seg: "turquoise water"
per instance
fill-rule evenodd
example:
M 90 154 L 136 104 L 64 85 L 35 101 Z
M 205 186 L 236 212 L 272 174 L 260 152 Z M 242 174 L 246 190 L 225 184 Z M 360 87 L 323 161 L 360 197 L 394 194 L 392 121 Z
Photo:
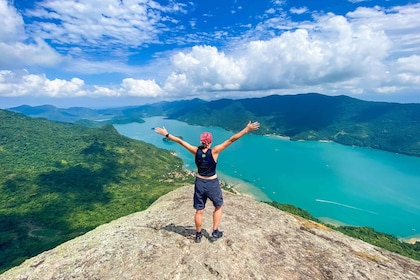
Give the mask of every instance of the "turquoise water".
M 290 141 L 274 136 L 260 136 L 248 134 L 232 145 L 219 156 L 218 171 L 219 177 L 232 184 L 236 184 L 239 191 L 251 194 L 258 200 L 274 200 L 279 202 L 292 204 L 310 212 L 313 216 L 332 223 L 371 227 L 378 231 L 406 238 L 420 235 L 420 158 L 391 153 L 372 149 L 351 147 L 329 142 L 300 142 Z M 186 169 L 195 170 L 194 160 L 191 154 L 179 145 L 162 141 L 162 137 L 154 132 L 152 128 L 164 125 L 170 133 L 179 136 L 193 145 L 199 144 L 199 134 L 206 130 L 213 133 L 213 146 L 219 144 L 233 134 L 220 128 L 193 126 L 174 120 L 168 120 L 161 117 L 147 118 L 144 124 L 133 123 L 114 126 L 123 135 L 150 143 L 162 148 L 175 151 L 184 161 Z

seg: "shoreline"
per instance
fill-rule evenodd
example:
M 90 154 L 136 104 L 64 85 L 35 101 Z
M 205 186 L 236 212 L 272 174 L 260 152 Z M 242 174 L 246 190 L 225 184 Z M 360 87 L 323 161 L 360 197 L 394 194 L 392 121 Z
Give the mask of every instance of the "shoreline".
M 402 241 L 409 244 L 416 244 L 414 243 L 419 242 L 420 244 L 420 235 L 412 235 L 414 236 L 409 236 L 401 238 L 399 239 Z
M 247 182 L 237 178 L 229 176 L 221 172 L 217 172 L 221 175 L 219 178 L 221 185 L 230 191 L 238 195 L 246 196 L 258 201 L 273 201 L 257 187 Z M 333 219 L 329 217 L 314 217 L 318 219 L 323 223 L 331 225 L 337 227 L 345 226 L 358 227 L 358 226 L 347 224 L 338 220 Z M 403 236 L 405 237 L 394 236 L 401 241 L 405 243 L 411 244 L 415 244 L 416 242 L 420 242 L 420 233 L 419 235 Z M 193 171 L 190 172 L 194 173 Z
M 225 187 L 240 195 L 250 197 L 257 201 L 272 201 L 272 200 L 268 198 L 268 196 L 257 187 L 250 183 L 245 181 L 225 174 L 219 171 L 218 176 L 220 181 L 223 182 Z
M 288 136 L 286 136 L 275 134 L 265 134 L 262 136 L 273 137 L 283 140 L 286 140 L 290 141 L 292 139 Z
M 283 140 L 291 141 L 291 137 L 289 136 L 282 135 L 270 133 L 266 134 L 263 134 L 263 136 L 269 137 L 273 137 L 278 139 Z M 326 139 L 313 140 L 307 139 L 300 139 L 295 141 L 298 141 L 296 142 L 314 141 L 322 143 L 337 143 L 332 140 Z M 347 144 L 346 146 L 348 146 Z
M 326 224 L 328 224 L 336 227 L 347 226 L 352 226 L 354 225 L 347 224 L 338 220 L 333 219 L 329 217 L 315 217 L 318 219 L 322 222 Z
M 257 187 L 250 183 L 235 177 L 230 176 L 218 170 L 217 174 L 222 188 L 224 188 L 238 195 L 246 196 L 251 198 L 257 201 L 272 201 L 268 196 Z M 196 173 L 196 170 L 191 170 L 189 165 L 184 164 L 183 169 L 191 176 L 195 177 Z M 179 157 L 174 151 L 173 154 Z

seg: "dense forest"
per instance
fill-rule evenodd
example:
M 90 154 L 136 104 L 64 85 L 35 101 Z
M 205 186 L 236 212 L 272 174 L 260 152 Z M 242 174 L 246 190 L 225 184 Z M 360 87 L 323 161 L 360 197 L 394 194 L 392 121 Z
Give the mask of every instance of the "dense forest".
M 261 129 L 255 133 L 287 136 L 292 140 L 328 140 L 346 145 L 367 147 L 415 156 L 420 156 L 420 104 L 405 104 L 382 102 L 370 102 L 344 96 L 329 96 L 312 93 L 295 95 L 275 95 L 259 98 L 240 99 L 236 100 L 228 99 L 206 101 L 198 99 L 170 102 L 163 102 L 147 105 L 131 107 L 97 110 L 77 108 L 59 109 L 52 106 L 41 106 L 37 107 L 23 106 L 9 109 L 31 116 L 63 121 L 76 121 L 82 119 L 89 120 L 89 124 L 102 123 L 141 121 L 142 117 L 155 116 L 165 116 L 192 124 L 207 126 L 218 126 L 228 130 L 236 131 L 242 128 L 244 120 L 255 120 L 261 122 Z
M 110 125 L 106 125 L 101 128 L 89 128 L 67 123 L 54 122 L 43 119 L 33 119 L 20 114 L 0 110 L 0 273 L 6 269 L 19 264 L 25 259 L 89 231 L 98 226 L 134 212 L 144 210 L 160 196 L 182 185 L 191 184 L 192 178 L 183 168 L 183 162 L 168 151 L 157 148 L 149 144 L 122 136 Z

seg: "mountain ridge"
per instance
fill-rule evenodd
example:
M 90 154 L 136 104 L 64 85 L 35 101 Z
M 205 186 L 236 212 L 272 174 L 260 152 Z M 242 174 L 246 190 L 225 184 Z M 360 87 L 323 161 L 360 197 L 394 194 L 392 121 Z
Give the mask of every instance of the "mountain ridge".
M 152 116 L 164 116 L 194 125 L 211 126 L 218 126 L 228 130 L 235 131 L 242 128 L 244 119 L 256 120 L 261 123 L 260 130 L 254 133 L 286 136 L 293 140 L 307 140 L 312 141 L 327 140 L 336 142 L 344 145 L 366 147 L 414 156 L 420 156 L 420 104 L 402 104 L 398 103 L 365 101 L 343 95 L 337 96 L 329 96 L 316 93 L 293 95 L 273 95 L 257 98 L 235 99 L 223 99 L 208 101 L 197 99 L 155 103 L 146 105 L 97 110 L 97 115 L 90 111 L 84 115 L 76 113 L 84 111 L 79 108 L 78 110 L 72 108 L 59 110 L 48 107 L 43 111 L 38 107 L 33 108 L 33 112 L 26 107 L 15 107 L 8 110 L 20 112 L 33 117 L 44 117 L 54 120 L 80 121 L 84 118 L 88 119 L 91 126 L 98 117 L 111 119 L 104 123 L 141 121 L 139 119 Z
M 420 262 L 393 253 L 347 236 L 316 223 L 288 214 L 269 205 L 241 195 L 224 192 L 225 200 L 224 213 L 221 226 L 225 236 L 213 243 L 208 240 L 211 224 L 211 205 L 205 211 L 203 228 L 207 230 L 201 243 L 195 244 L 193 238 L 194 233 L 192 201 L 193 185 L 187 185 L 162 196 L 147 209 L 115 220 L 26 261 L 22 265 L 13 268 L 0 275 L 1 280 L 18 279 L 289 279 L 403 279 L 408 280 L 420 278 Z

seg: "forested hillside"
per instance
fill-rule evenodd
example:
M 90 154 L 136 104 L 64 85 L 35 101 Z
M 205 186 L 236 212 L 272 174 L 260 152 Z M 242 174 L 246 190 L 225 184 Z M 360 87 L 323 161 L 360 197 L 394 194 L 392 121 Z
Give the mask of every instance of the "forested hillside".
M 183 162 L 168 151 L 159 149 L 149 144 L 124 137 L 118 134 L 112 126 L 108 125 L 101 128 L 89 128 L 67 123 L 59 123 L 41 119 L 33 119 L 17 113 L 0 110 L 0 273 L 7 268 L 19 264 L 26 258 L 37 254 L 84 233 L 99 225 L 128 214 L 146 209 L 157 198 L 181 185 L 192 182 L 191 177 L 182 168 Z
M 129 107 L 125 108 L 93 109 L 80 107 L 60 108 L 50 105 L 43 105 L 34 107 L 26 105 L 22 105 L 17 107 L 11 108 L 9 110 L 33 117 L 40 118 L 44 118 L 55 121 L 72 123 L 76 123 L 84 126 L 95 127 L 99 127 L 108 124 L 117 124 L 135 122 L 144 122 L 136 112 L 125 112 Z
M 111 120 L 114 118 L 128 121 L 150 116 L 165 116 L 192 124 L 207 126 L 219 126 L 226 129 L 236 131 L 242 128 L 245 120 L 258 120 L 261 124 L 261 129 L 255 133 L 275 134 L 289 137 L 293 140 L 328 140 L 347 145 L 367 147 L 416 156 L 420 156 L 420 104 L 406 104 L 379 102 L 370 102 L 344 96 L 329 96 L 313 93 L 311 94 L 289 95 L 280 96 L 276 95 L 260 98 L 254 98 L 234 100 L 226 99 L 207 102 L 199 99 L 171 102 L 163 102 L 142 106 L 110 109 L 97 111 L 99 116 L 112 116 Z M 20 111 L 34 117 L 42 116 L 51 119 L 56 119 L 57 110 L 35 107 L 31 109 L 18 107 L 10 110 Z M 71 114 L 73 119 L 92 118 L 92 111 L 85 115 L 76 113 L 82 111 L 78 108 L 61 110 L 60 116 Z
M 218 126 L 234 131 L 240 129 L 245 119 L 261 121 L 262 126 L 258 133 L 267 134 L 276 134 L 290 137 L 293 140 L 328 140 L 347 145 L 367 147 L 416 156 L 420 156 L 420 104 L 403 104 L 379 102 L 368 102 L 344 96 L 333 97 L 317 94 L 306 94 L 302 95 L 278 96 L 236 100 L 220 100 L 209 102 L 198 107 L 193 107 L 188 111 L 181 111 L 167 115 L 170 117 L 193 124 Z

